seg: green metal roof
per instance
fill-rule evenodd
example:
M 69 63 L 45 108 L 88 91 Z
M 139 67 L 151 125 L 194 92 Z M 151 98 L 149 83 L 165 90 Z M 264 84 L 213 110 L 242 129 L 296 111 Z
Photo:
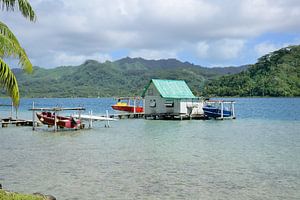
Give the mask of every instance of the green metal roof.
M 151 84 L 152 83 L 153 83 L 163 98 L 174 98 L 178 99 L 183 98 L 196 98 L 184 80 L 166 80 L 156 79 L 152 79 L 145 88 L 143 94 L 142 93 L 143 98 L 145 96 L 146 92 Z

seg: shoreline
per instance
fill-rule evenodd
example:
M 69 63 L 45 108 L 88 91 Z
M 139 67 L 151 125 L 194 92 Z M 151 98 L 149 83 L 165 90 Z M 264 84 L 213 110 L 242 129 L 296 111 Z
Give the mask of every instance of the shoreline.
M 20 200 L 18 199 L 27 200 L 56 200 L 56 198 L 54 196 L 50 195 L 46 195 L 38 192 L 31 194 L 26 194 L 17 192 L 13 192 L 8 190 L 3 189 L 1 182 L 0 185 L 0 199 L 9 200 Z

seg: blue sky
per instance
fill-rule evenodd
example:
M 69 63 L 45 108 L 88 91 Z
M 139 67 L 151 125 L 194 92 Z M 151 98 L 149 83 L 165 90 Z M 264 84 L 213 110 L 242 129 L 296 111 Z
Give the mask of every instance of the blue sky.
M 65 65 L 79 65 L 87 59 L 93 59 L 103 62 L 107 60 L 116 60 L 127 56 L 132 57 L 142 57 L 146 59 L 160 59 L 175 58 L 208 67 L 219 66 L 236 66 L 255 63 L 260 56 L 286 46 L 300 44 L 300 1 L 296 0 L 196 0 L 113 0 L 91 0 L 87 1 L 77 0 L 32 0 L 31 3 L 37 15 L 37 21 L 32 23 L 25 19 L 17 12 L 0 11 L 0 19 L 12 29 L 34 65 L 48 68 Z

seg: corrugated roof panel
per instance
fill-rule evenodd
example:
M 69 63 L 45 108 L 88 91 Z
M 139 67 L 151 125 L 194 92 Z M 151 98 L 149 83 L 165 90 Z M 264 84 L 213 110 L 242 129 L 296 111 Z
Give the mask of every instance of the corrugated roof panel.
M 163 98 L 196 98 L 188 86 L 185 81 L 181 80 L 166 80 L 156 79 L 152 79 L 152 81 L 155 86 Z

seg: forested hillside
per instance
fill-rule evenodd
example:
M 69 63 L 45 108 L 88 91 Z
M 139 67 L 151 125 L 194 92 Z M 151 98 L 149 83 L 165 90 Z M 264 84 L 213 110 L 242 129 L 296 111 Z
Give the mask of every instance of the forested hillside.
M 140 58 L 125 58 L 112 62 L 109 61 L 102 63 L 92 60 L 88 60 L 81 65 L 77 66 L 64 66 L 51 69 L 47 69 L 35 66 L 33 74 L 25 74 L 19 69 L 14 69 L 19 85 L 20 91 L 22 97 L 101 97 L 141 95 L 142 92 L 148 81 L 154 78 L 165 79 L 176 79 L 185 80 L 195 94 L 199 96 L 300 96 L 300 46 L 292 46 L 284 48 L 261 57 L 256 64 L 238 67 L 212 68 L 203 67 L 186 62 L 181 62 L 175 59 L 151 60 L 147 60 Z M 5 96 L 4 91 L 1 96 Z
M 204 95 L 209 96 L 284 96 L 300 96 L 300 46 L 290 46 L 268 54 L 259 58 L 257 63 L 251 66 L 246 70 L 240 73 L 232 75 L 226 75 L 211 81 L 205 86 Z
M 102 63 L 93 60 L 89 60 L 78 66 L 67 66 L 50 69 L 35 67 L 33 74 L 25 74 L 19 69 L 14 70 L 19 84 L 20 92 L 22 97 L 98 97 L 125 96 L 140 95 L 148 82 L 151 78 L 170 79 L 178 79 L 185 80 L 196 95 L 202 95 L 201 91 L 203 91 L 205 82 L 212 79 L 219 77 L 226 74 L 234 74 L 246 69 L 248 66 L 237 67 L 215 68 L 206 68 L 186 62 L 181 62 L 175 59 L 155 60 L 147 60 L 140 58 L 127 58 L 129 57 L 112 62 L 109 61 Z

